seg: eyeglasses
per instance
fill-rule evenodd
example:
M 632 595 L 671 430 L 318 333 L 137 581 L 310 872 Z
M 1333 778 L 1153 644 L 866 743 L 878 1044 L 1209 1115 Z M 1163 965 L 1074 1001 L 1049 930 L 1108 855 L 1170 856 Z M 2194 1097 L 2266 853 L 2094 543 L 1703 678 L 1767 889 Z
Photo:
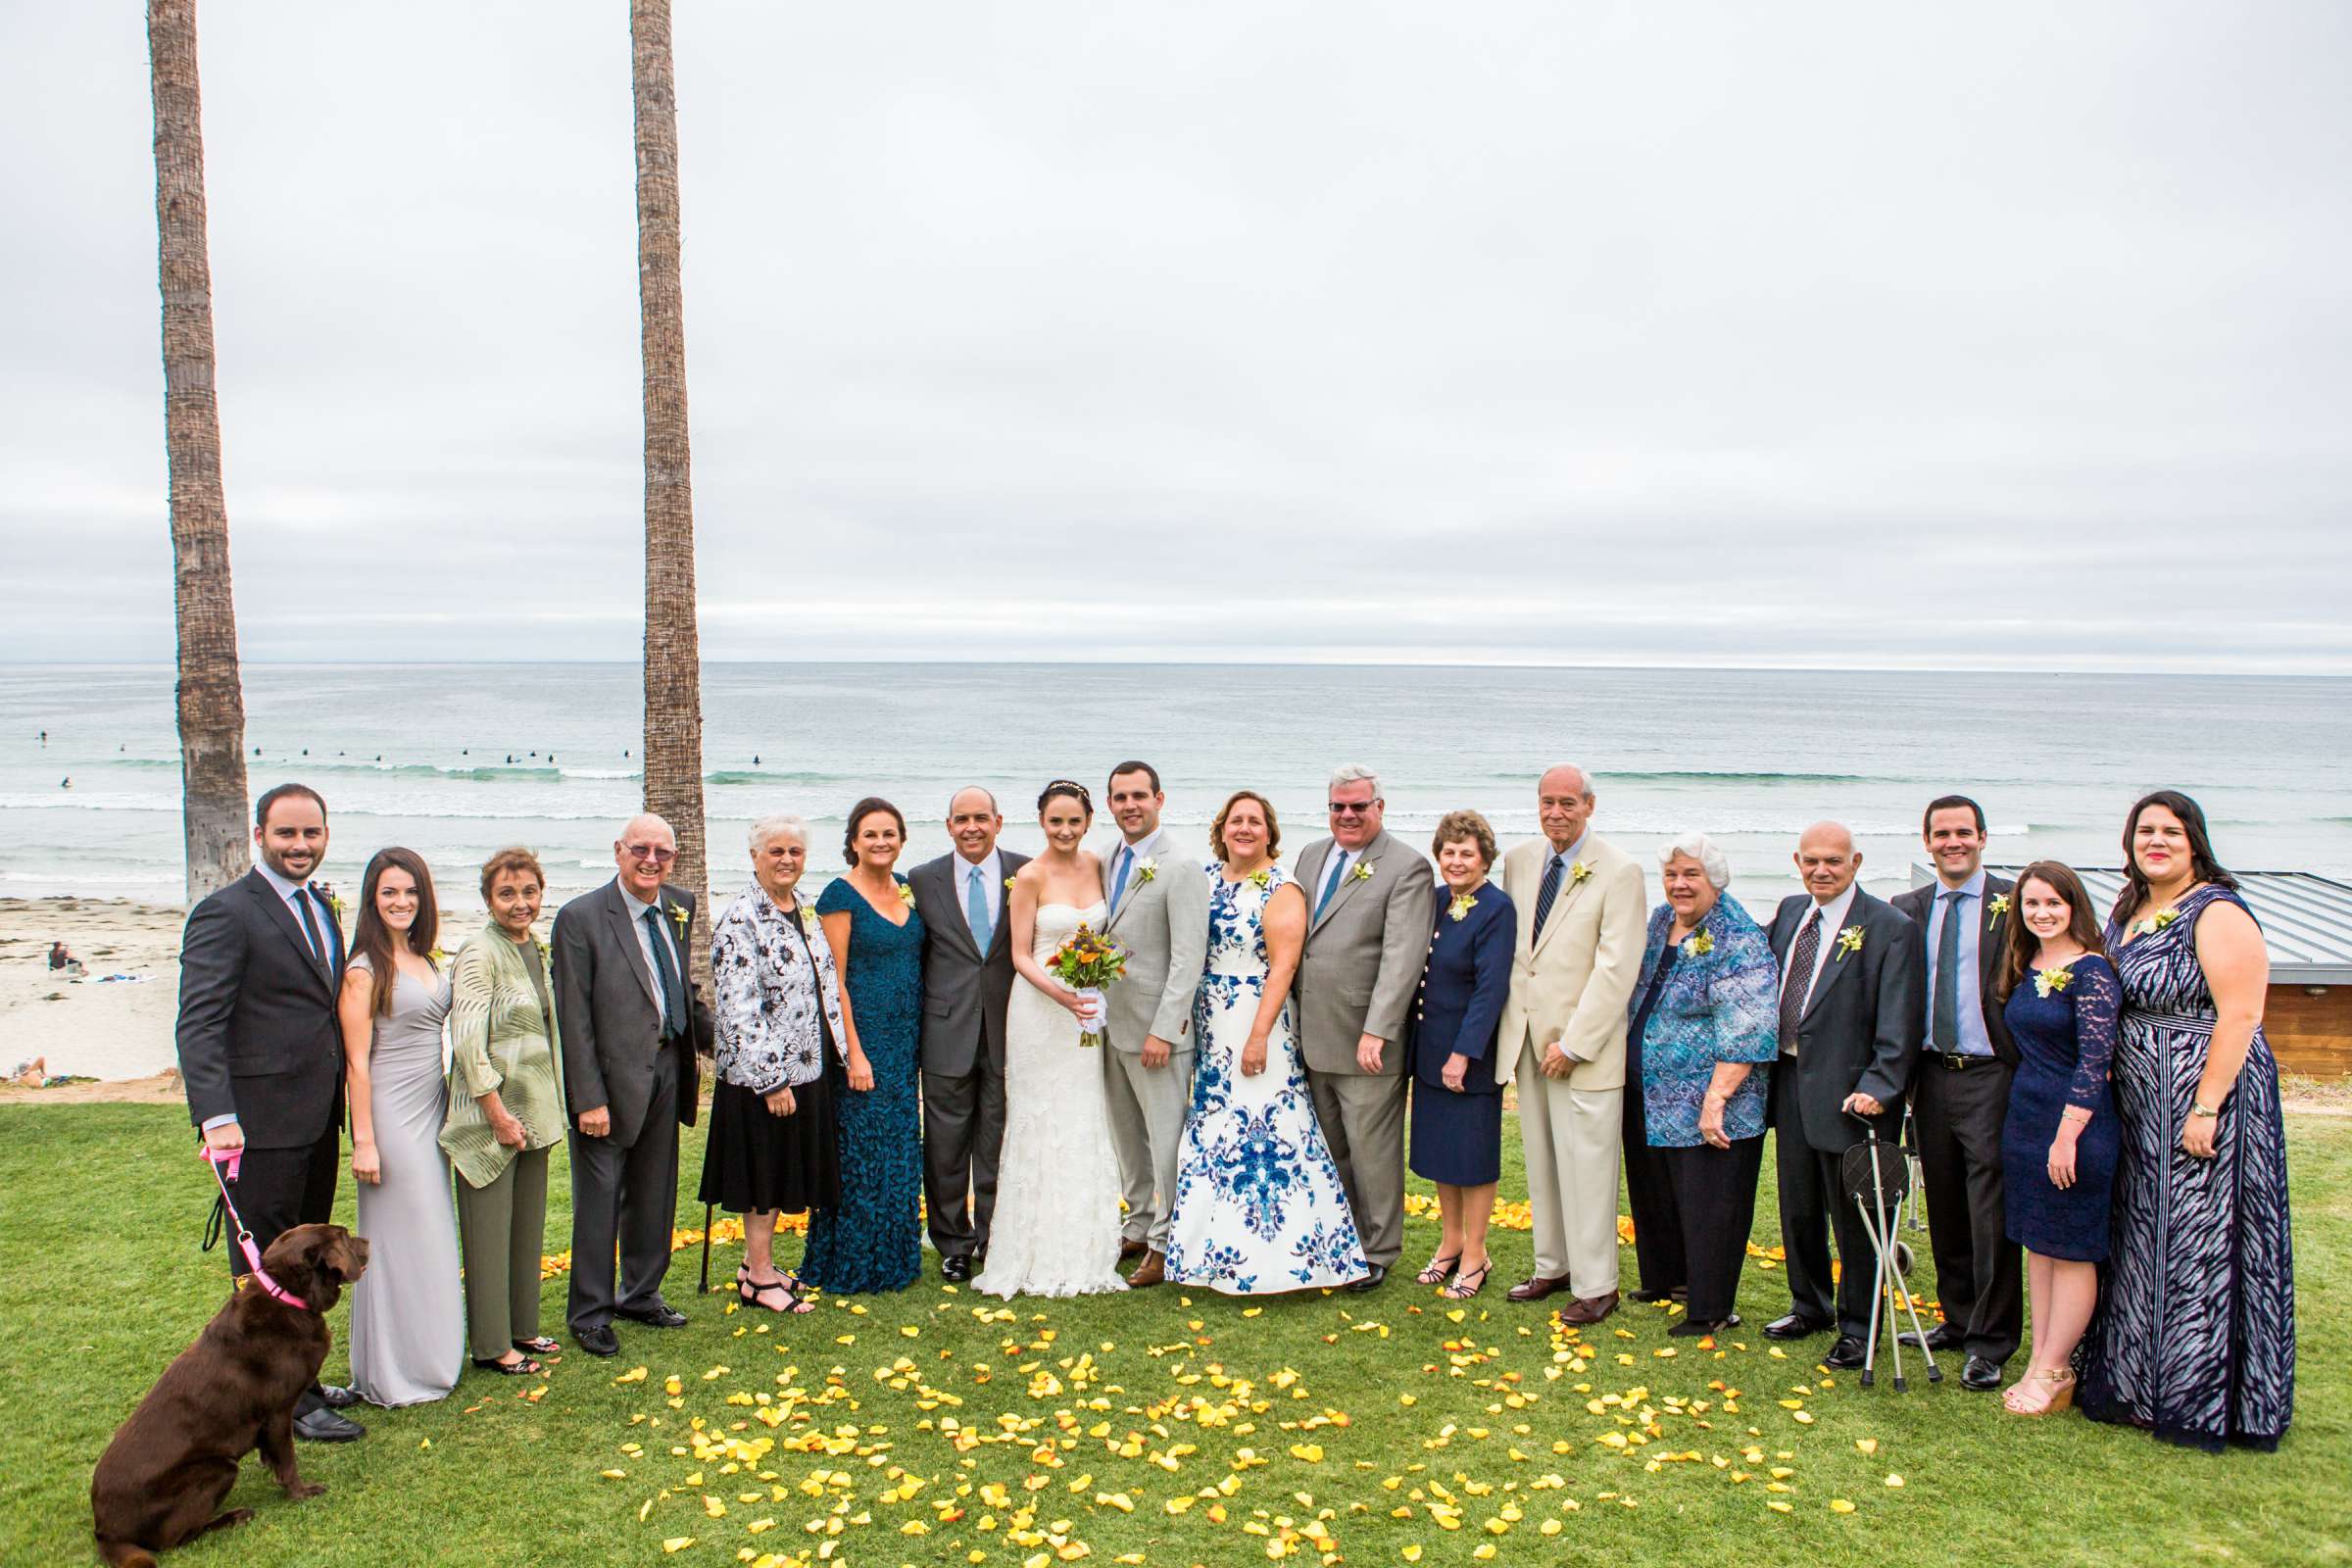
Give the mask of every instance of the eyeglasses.
M 1327 803 L 1329 812 L 1334 815 L 1354 815 L 1367 814 L 1377 807 L 1385 803 L 1376 796 L 1373 800 L 1361 803 L 1347 803 L 1332 801 Z
M 676 858 L 677 851 L 673 848 L 633 845 L 623 845 L 623 853 L 636 859 L 661 864 L 668 863 Z

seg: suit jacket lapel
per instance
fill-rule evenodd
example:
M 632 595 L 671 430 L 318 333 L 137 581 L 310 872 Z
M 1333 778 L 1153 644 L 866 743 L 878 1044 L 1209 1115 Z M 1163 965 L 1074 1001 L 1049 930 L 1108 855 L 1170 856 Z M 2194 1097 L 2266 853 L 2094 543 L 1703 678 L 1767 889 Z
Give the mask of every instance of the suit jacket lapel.
M 638 931 L 623 896 L 616 884 L 608 884 L 606 907 L 623 952 L 659 1013 L 664 1006 L 658 981 L 645 958 Z
M 257 869 L 251 873 L 254 894 L 262 903 L 266 915 L 291 945 L 308 969 L 331 995 L 335 984 L 334 972 L 335 941 L 328 936 L 325 928 L 330 922 L 321 917 L 321 940 L 329 945 L 325 956 L 315 953 L 294 912 L 264 874 Z
M 1988 997 L 1996 963 L 1995 918 L 1990 911 L 1994 900 L 2002 895 L 1988 875 L 1980 904 L 1979 972 L 1980 976 L 1980 998 Z
M 982 952 L 970 928 L 965 901 L 965 893 L 971 866 L 951 851 L 946 863 L 939 868 L 947 886 L 947 902 L 955 914 L 949 924 L 976 963 L 985 964 L 988 956 Z M 1004 923 L 1001 914 L 996 924 L 1001 927 Z

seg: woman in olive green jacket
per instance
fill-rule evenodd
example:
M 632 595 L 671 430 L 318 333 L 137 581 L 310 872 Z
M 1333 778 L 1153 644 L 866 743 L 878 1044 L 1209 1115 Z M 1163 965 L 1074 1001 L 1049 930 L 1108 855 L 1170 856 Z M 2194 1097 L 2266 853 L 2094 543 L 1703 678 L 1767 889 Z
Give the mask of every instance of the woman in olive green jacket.
M 475 1365 L 509 1375 L 536 1375 L 545 1369 L 535 1356 L 553 1353 L 561 1346 L 538 1333 L 549 1153 L 568 1126 L 559 1074 L 558 1034 L 544 951 L 531 935 L 544 892 L 544 873 L 531 852 L 513 848 L 494 855 L 481 870 L 481 892 L 492 922 L 462 946 L 454 964 L 447 1118 L 439 1141 L 458 1172 L 457 1192 L 470 1353 Z

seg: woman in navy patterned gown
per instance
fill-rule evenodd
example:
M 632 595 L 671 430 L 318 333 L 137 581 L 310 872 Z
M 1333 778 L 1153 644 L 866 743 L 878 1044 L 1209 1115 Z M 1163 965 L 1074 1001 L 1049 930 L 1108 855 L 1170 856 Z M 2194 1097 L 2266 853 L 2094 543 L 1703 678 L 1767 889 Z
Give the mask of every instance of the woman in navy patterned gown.
M 906 882 L 892 868 L 906 840 L 904 818 L 891 803 L 869 797 L 851 811 L 844 848 L 852 869 L 825 889 L 816 905 L 841 981 L 848 1039 L 846 1091 L 835 1098 L 840 1149 L 839 1203 L 812 1213 L 800 1275 L 808 1282 L 838 1294 L 897 1291 L 913 1284 L 920 1272 L 920 1139 L 917 1061 L 923 925 Z
M 2012 896 L 2017 907 L 1997 975 L 2005 1021 L 2020 1053 L 2001 1136 L 2006 1236 L 2026 1250 L 2032 1304 L 2032 1351 L 2026 1373 L 2003 1396 L 2010 1412 L 2039 1416 L 2067 1407 L 2075 1395 L 2074 1354 L 2096 1305 L 2098 1265 L 2108 1257 L 2114 1176 L 2121 1142 L 2109 1083 L 2118 1027 L 2120 989 L 2082 884 L 2070 867 L 2043 860 L 2018 874 Z
M 2259 928 L 2210 849 L 2203 814 L 2192 799 L 2165 790 L 2134 805 L 2124 837 L 2129 880 L 2105 933 L 2125 998 L 2113 1084 L 2123 1138 L 2103 1299 L 2081 1357 L 2081 1405 L 2090 1418 L 2147 1427 L 2161 1439 L 2217 1452 L 2229 1442 L 2274 1450 L 2291 1419 L 2295 1355 L 2294 1301 L 2283 1128 L 2276 1064 L 2260 1025 L 2269 966 Z

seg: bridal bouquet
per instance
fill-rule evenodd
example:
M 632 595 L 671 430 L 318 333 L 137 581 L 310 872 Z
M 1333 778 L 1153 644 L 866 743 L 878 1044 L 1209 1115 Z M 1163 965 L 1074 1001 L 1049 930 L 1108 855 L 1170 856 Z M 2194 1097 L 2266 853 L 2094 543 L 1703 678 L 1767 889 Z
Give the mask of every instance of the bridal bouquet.
M 1102 989 L 1122 977 L 1127 956 L 1124 950 L 1083 924 L 1052 954 L 1047 965 L 1050 972 L 1078 992 L 1087 1004 L 1087 1018 L 1094 1025 L 1101 1024 L 1106 1005 Z M 1080 1047 L 1097 1048 L 1102 1043 L 1099 1027 L 1083 1028 L 1079 1040 Z

